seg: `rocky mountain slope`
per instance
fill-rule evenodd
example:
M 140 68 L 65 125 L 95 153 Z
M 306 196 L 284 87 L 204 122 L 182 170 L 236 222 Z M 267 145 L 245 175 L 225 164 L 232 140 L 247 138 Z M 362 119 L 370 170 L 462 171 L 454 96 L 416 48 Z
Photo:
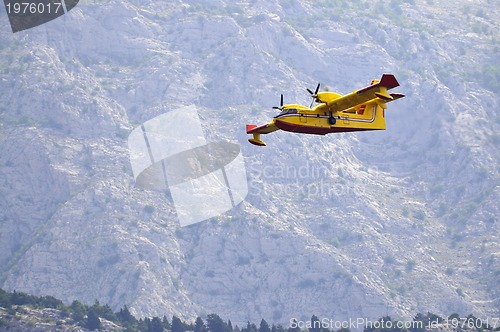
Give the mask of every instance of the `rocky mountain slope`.
M 5 10 L 0 13 L 0 287 L 53 295 L 68 302 L 78 299 L 91 303 L 96 299 L 117 309 L 126 303 L 137 316 L 175 315 L 188 319 L 215 311 L 237 323 L 262 319 L 286 324 L 291 318 L 308 319 L 313 314 L 339 320 L 358 317 L 377 318 L 385 314 L 408 317 L 418 312 L 474 314 L 480 317 L 499 317 L 500 300 L 498 153 L 499 109 L 498 60 L 499 10 L 494 1 L 410 1 L 368 2 L 287 0 L 283 1 L 178 1 L 171 3 L 147 1 L 88 1 L 83 1 L 67 15 L 39 27 L 15 34 L 10 33 Z M 128 155 L 127 138 L 132 129 L 161 114 L 184 105 L 197 105 L 207 139 L 238 142 L 245 157 L 250 192 L 245 202 L 219 218 L 180 228 L 171 198 L 162 193 L 144 190 L 135 186 Z M 320 82 L 332 90 L 346 93 L 365 86 L 385 72 L 395 73 L 407 97 L 388 106 L 386 132 L 342 134 L 317 137 L 278 132 L 267 138 L 268 147 L 258 148 L 246 143 L 245 123 L 265 123 L 274 115 L 280 92 L 285 94 L 285 102 L 310 103 L 305 88 Z
M 90 330 L 79 325 L 71 318 L 64 314 L 61 310 L 48 308 L 34 308 L 27 306 L 20 306 L 13 312 L 0 307 L 0 331 L 19 331 L 70 331 L 79 332 L 90 331 Z M 125 328 L 100 317 L 101 327 L 100 331 L 125 331 Z

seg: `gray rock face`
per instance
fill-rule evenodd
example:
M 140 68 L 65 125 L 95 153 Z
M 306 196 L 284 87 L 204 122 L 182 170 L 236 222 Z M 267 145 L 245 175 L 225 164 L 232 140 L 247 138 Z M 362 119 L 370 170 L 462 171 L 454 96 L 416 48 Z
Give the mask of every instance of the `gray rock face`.
M 248 3 L 181 1 L 170 3 L 143 1 L 84 2 L 62 17 L 34 29 L 11 35 L 5 14 L 0 21 L 0 51 L 0 287 L 90 303 L 96 299 L 117 309 L 127 304 L 135 316 L 175 315 L 188 320 L 214 312 L 239 324 L 262 319 L 287 325 L 291 318 L 307 320 L 312 314 L 337 320 L 391 316 L 411 317 L 418 312 L 474 314 L 480 317 L 499 317 L 499 313 L 498 133 L 498 52 L 498 8 L 487 1 L 454 3 L 406 1 L 346 3 L 299 1 L 253 1 Z M 207 140 L 240 142 L 248 173 L 249 195 L 244 203 L 220 217 L 181 229 L 170 196 L 136 187 L 128 157 L 127 136 L 136 126 L 175 107 L 197 104 Z M 305 88 L 320 83 L 344 94 L 365 86 L 385 72 L 395 73 L 407 98 L 389 104 L 386 132 L 339 134 L 320 137 L 278 132 L 266 137 L 268 147 L 258 148 L 246 143 L 245 123 L 266 123 L 275 113 L 270 108 L 279 102 L 279 93 L 285 93 L 285 102 L 310 103 Z

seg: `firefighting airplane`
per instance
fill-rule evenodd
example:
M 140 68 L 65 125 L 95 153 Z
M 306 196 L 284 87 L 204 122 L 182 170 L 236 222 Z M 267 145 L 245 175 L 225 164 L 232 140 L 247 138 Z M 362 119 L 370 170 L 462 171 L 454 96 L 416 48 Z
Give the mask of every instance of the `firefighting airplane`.
M 317 105 L 313 108 L 302 105 L 296 104 L 283 104 L 283 93 L 281 97 L 281 103 L 279 107 L 272 107 L 281 111 L 270 123 L 260 126 L 249 124 L 245 127 L 248 135 L 252 133 L 253 137 L 248 139 L 250 143 L 259 146 L 263 146 L 267 144 L 261 140 L 260 135 L 270 133 L 280 129 L 286 131 L 298 133 L 324 135 L 330 133 L 375 130 L 386 130 L 384 110 L 387 108 L 386 103 L 402 98 L 404 94 L 397 93 L 388 94 L 387 90 L 400 86 L 394 75 L 385 73 L 380 80 L 373 80 L 369 86 L 346 95 L 342 95 L 334 92 L 326 91 L 319 92 L 320 84 L 318 84 L 315 91 L 307 90 Z

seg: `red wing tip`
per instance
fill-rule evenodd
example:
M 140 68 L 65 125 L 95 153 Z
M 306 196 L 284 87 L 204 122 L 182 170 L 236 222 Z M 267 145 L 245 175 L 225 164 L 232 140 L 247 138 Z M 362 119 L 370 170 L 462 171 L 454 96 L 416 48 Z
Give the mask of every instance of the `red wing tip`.
M 247 134 L 250 134 L 252 131 L 253 130 L 257 128 L 259 126 L 252 124 L 247 124 L 246 126 L 246 130 Z

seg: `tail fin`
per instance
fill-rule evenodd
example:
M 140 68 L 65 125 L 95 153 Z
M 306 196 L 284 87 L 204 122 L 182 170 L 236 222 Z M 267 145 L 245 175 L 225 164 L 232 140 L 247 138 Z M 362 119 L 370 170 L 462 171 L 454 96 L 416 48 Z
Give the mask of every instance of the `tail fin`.
M 381 79 L 379 83 L 380 85 L 381 86 L 386 87 L 388 90 L 396 87 L 399 86 L 399 82 L 397 80 L 394 75 L 390 74 L 383 74 Z

